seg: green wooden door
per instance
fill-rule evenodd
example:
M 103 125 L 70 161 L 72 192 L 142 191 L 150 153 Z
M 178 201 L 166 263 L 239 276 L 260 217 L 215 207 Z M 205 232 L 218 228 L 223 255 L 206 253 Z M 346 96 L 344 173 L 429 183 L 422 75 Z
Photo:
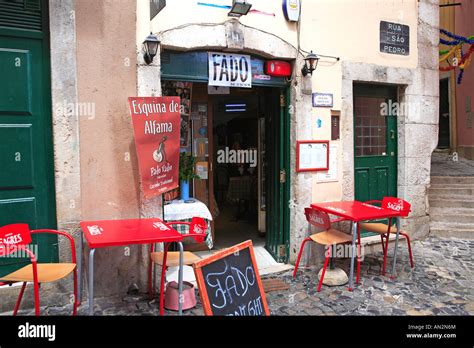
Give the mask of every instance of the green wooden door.
M 267 95 L 266 136 L 267 183 L 266 193 L 266 224 L 267 228 L 266 239 L 266 248 L 278 262 L 287 262 L 289 251 L 289 220 L 290 176 L 289 165 L 290 161 L 289 142 L 290 129 L 289 114 L 286 100 L 289 100 L 288 89 L 270 89 Z
M 380 200 L 385 196 L 397 196 L 397 121 L 394 113 L 397 100 L 397 88 L 392 86 L 357 84 L 354 87 L 354 114 L 355 192 L 355 199 L 360 201 L 375 200 Z
M 25 7 L 13 7 L 22 2 L 6 3 L 0 2 L 0 10 L 10 11 L 10 22 L 5 22 L 0 16 L 0 225 L 22 222 L 28 223 L 31 229 L 38 228 L 55 228 L 54 180 L 50 92 L 47 32 L 42 21 L 33 23 L 25 13 Z M 45 235 L 35 238 L 31 247 L 35 252 L 40 262 L 57 262 L 57 237 Z M 26 259 L 4 258 L 0 260 L 0 275 L 6 274 L 25 265 Z M 31 19 L 41 17 L 41 8 L 34 11 L 30 7 L 26 14 L 32 14 Z

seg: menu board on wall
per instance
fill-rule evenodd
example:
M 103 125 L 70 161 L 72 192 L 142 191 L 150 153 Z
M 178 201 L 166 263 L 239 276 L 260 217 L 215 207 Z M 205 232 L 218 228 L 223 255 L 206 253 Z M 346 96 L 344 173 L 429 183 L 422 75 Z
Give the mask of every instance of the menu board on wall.
M 297 154 L 297 172 L 321 171 L 325 171 L 329 169 L 329 141 L 324 141 L 311 140 L 307 141 L 297 141 L 296 156 Z
M 338 147 L 337 145 L 330 145 L 329 166 L 329 170 L 326 172 L 319 172 L 317 175 L 317 181 L 320 182 L 334 182 L 338 181 L 338 165 L 337 161 Z

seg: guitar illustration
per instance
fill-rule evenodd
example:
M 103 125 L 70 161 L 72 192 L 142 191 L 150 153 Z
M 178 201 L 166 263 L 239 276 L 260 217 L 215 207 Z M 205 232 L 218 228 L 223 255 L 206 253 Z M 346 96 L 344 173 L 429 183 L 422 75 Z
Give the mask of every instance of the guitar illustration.
M 158 147 L 153 153 L 153 158 L 156 162 L 160 163 L 164 161 L 166 161 L 165 142 L 167 139 L 167 137 L 165 135 L 159 144 Z

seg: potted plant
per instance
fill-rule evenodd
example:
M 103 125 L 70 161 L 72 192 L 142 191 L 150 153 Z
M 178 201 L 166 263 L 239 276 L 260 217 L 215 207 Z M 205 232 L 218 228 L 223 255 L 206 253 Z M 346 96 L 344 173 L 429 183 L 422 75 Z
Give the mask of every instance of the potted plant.
M 199 177 L 195 173 L 195 158 L 190 154 L 184 152 L 180 152 L 179 174 L 181 198 L 183 201 L 189 200 L 189 181 L 193 179 Z

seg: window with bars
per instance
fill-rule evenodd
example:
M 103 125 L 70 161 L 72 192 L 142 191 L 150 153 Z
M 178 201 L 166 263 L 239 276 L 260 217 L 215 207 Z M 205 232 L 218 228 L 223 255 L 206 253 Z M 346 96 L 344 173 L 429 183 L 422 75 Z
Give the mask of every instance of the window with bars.
M 381 114 L 381 104 L 386 102 L 384 98 L 370 97 L 355 97 L 355 103 L 354 107 L 356 120 L 355 127 L 356 156 L 384 156 L 387 152 L 387 118 Z

